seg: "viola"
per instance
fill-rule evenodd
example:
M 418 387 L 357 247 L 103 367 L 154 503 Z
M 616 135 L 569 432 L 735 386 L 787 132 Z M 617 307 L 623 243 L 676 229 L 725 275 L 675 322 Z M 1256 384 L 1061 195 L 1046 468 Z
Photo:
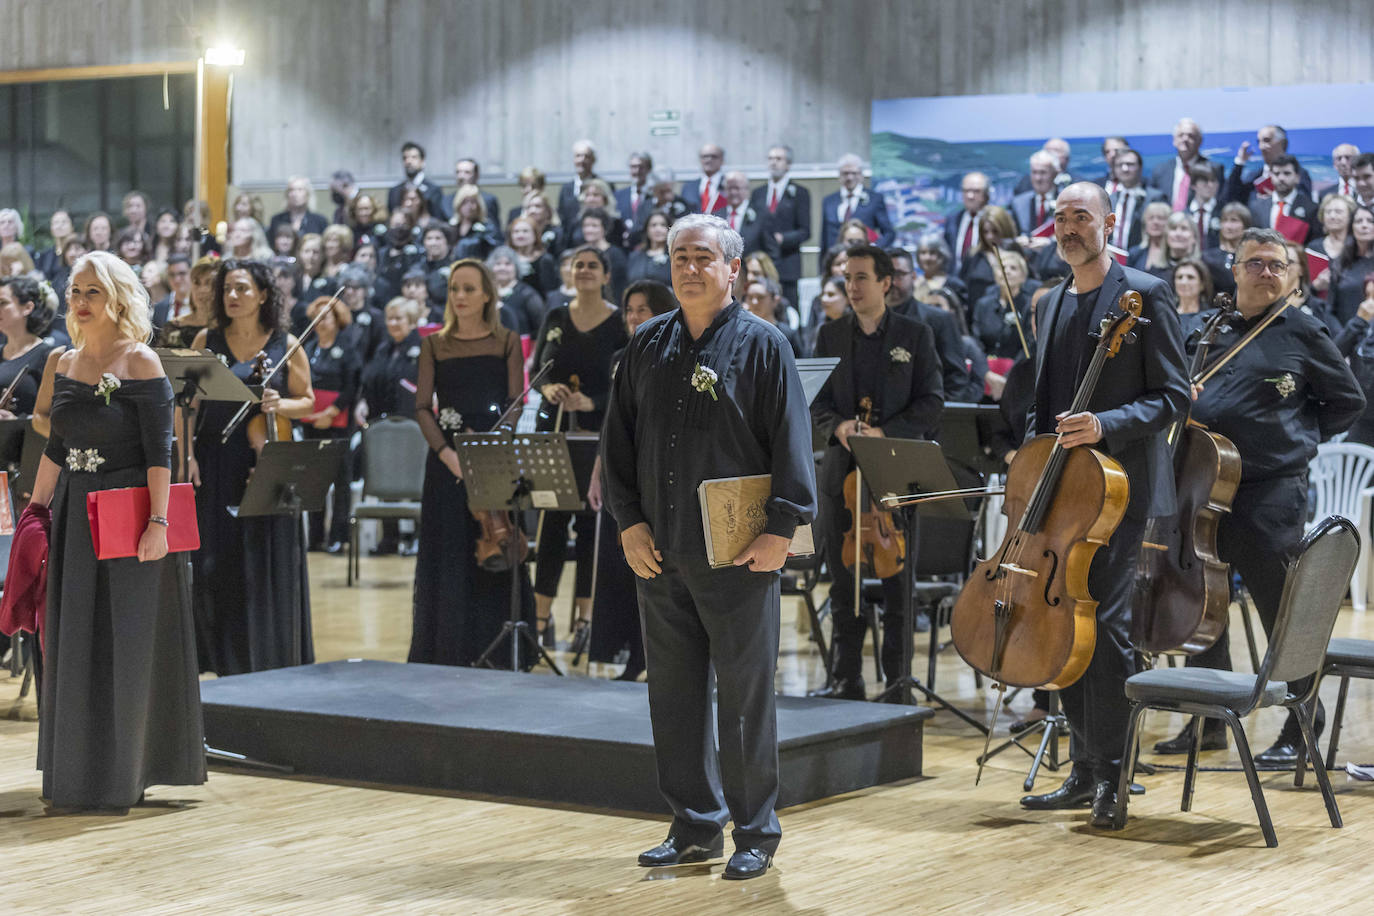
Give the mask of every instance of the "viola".
M 513 546 L 518 553 L 515 562 L 522 563 L 528 558 L 529 546 L 527 539 L 511 526 L 509 512 L 495 510 L 471 511 L 481 529 L 474 551 L 476 560 L 479 566 L 489 572 L 503 572 L 511 569 Z
M 1167 437 L 1173 451 L 1178 512 L 1174 519 L 1150 519 L 1145 530 L 1133 591 L 1131 640 L 1144 655 L 1167 653 L 1197 654 L 1213 645 L 1227 626 L 1230 597 L 1230 567 L 1218 555 L 1217 533 L 1222 513 L 1229 512 L 1243 472 L 1240 455 L 1229 439 L 1205 429 L 1185 416 L 1172 426 Z M 1217 311 L 1204 327 L 1189 370 L 1190 380 L 1197 380 L 1216 336 L 1236 315 L 1233 299 L 1223 293 L 1216 297 Z
M 997 711 L 1007 686 L 1063 688 L 1082 676 L 1092 658 L 1096 637 L 1096 604 L 1087 588 L 1089 568 L 1096 550 L 1108 541 L 1124 515 L 1129 499 L 1129 480 L 1118 461 L 1091 447 L 1062 448 L 1058 435 L 1038 435 L 1018 450 L 1008 470 L 1003 510 L 1009 521 L 1006 535 L 995 553 L 978 563 L 957 598 L 950 621 L 954 646 L 967 663 L 993 680 L 999 692 Z M 1143 301 L 1139 293 L 1128 289 L 1094 334 L 1100 339 L 1068 413 L 1086 411 L 1107 360 L 1115 356 L 1141 318 Z
M 871 569 L 877 578 L 886 579 L 898 574 L 903 568 L 906 548 L 904 535 L 896 528 L 892 512 L 879 508 L 863 485 L 861 472 L 857 467 L 846 476 L 843 486 L 846 508 L 850 514 L 851 523 L 843 538 L 842 551 L 846 568 L 854 570 L 856 579 L 861 577 L 860 561 Z M 866 396 L 860 400 L 860 411 L 856 419 L 860 425 L 872 425 L 873 400 Z
M 245 432 L 250 445 L 259 454 L 267 442 L 291 440 L 291 430 L 290 421 L 278 413 L 268 415 L 259 410 L 247 423 Z M 270 378 L 272 373 L 272 360 L 265 351 L 259 351 L 255 356 L 246 384 L 253 387 L 263 387 L 265 379 Z

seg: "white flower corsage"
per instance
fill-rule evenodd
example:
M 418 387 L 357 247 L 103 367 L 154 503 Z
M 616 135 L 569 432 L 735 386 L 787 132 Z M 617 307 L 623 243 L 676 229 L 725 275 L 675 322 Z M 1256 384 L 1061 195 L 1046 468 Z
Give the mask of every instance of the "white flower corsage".
M 103 373 L 99 382 L 94 389 L 94 394 L 99 397 L 103 397 L 107 407 L 110 403 L 111 397 L 115 390 L 121 387 L 121 381 L 111 373 Z
M 357 314 L 355 319 L 358 324 L 362 326 L 370 326 L 372 322 L 372 316 L 370 312 L 363 311 Z
M 463 423 L 463 419 L 461 413 L 457 410 L 453 408 L 444 408 L 439 411 L 438 421 L 441 428 L 452 432 L 461 430 Z
M 1291 373 L 1286 372 L 1276 377 L 1263 379 L 1264 381 L 1273 383 L 1281 399 L 1285 399 L 1296 391 L 1297 386 L 1294 378 Z
M 1007 325 L 1012 326 L 1018 324 L 1018 317 L 1014 311 L 1009 309 L 1004 314 L 1004 321 Z
M 551 343 L 556 343 L 560 341 L 563 333 L 561 327 L 552 327 L 546 334 L 546 342 Z
M 342 347 L 336 345 L 329 351 L 332 358 L 337 360 L 343 357 L 344 353 Z
M 912 354 L 906 349 L 902 347 L 894 347 L 889 353 L 891 361 L 895 363 L 910 363 L 912 359 Z
M 406 354 L 409 359 L 415 359 L 419 357 L 420 353 L 420 346 L 413 346 L 408 349 Z
M 718 396 L 714 390 L 714 385 L 718 379 L 717 373 L 708 367 L 703 366 L 698 363 L 694 368 L 691 378 L 692 387 L 699 392 L 709 392 L 713 400 L 718 400 Z
M 219 361 L 228 369 L 229 364 L 227 356 L 222 353 L 216 354 Z
M 94 472 L 107 460 L 100 456 L 96 448 L 84 449 L 70 448 L 65 462 L 69 470 L 76 471 Z

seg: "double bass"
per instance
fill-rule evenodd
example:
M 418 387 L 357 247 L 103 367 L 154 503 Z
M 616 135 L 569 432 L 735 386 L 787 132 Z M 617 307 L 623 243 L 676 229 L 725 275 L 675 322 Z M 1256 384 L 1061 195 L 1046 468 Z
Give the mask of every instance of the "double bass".
M 1241 457 L 1229 439 L 1205 429 L 1185 416 L 1174 423 L 1167 436 L 1173 452 L 1178 515 L 1171 519 L 1150 519 L 1145 530 L 1133 591 L 1131 640 L 1138 650 L 1147 655 L 1170 653 L 1196 654 L 1212 646 L 1227 626 L 1230 597 L 1229 567 L 1218 556 L 1217 534 L 1222 514 L 1229 511 L 1241 478 Z M 1236 315 L 1233 299 L 1223 294 L 1216 296 L 1217 311 L 1205 325 L 1189 369 L 1190 382 L 1197 383 L 1210 348 L 1220 332 Z
M 951 616 L 951 633 L 957 650 L 967 663 L 996 682 L 1000 698 L 1008 686 L 1061 689 L 1081 677 L 1092 658 L 1096 640 L 1096 602 L 1088 591 L 1088 573 L 1096 550 L 1107 542 L 1124 516 L 1129 499 L 1129 480 L 1118 461 L 1091 447 L 1063 448 L 1056 434 L 1035 436 L 1018 451 L 1008 470 L 1003 509 L 1010 523 L 999 549 L 976 565 L 957 599 Z M 1108 312 L 1096 332 L 1099 341 L 1068 412 L 1086 411 L 1107 360 L 1115 356 L 1141 319 L 1143 300 L 1139 293 L 1130 289 L 1119 299 L 1116 313 Z

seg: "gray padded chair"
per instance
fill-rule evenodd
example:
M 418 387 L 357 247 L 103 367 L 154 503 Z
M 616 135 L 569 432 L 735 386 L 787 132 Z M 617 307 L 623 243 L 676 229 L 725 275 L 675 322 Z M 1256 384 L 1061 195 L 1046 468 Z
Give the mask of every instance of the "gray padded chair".
M 1332 826 L 1341 827 L 1341 819 L 1313 731 L 1312 712 L 1318 690 L 1324 655 L 1360 550 L 1360 538 L 1350 520 L 1331 515 L 1314 528 L 1301 541 L 1295 558 L 1289 563 L 1282 598 L 1267 653 L 1256 675 L 1200 668 L 1158 668 L 1136 674 L 1127 680 L 1124 692 L 1134 704 L 1123 753 L 1115 826 L 1124 827 L 1139 740 L 1139 727 L 1145 711 L 1152 708 L 1193 714 L 1194 742 L 1188 758 L 1180 810 L 1190 811 L 1197 767 L 1202 717 L 1221 718 L 1228 724 L 1237 745 L 1266 843 L 1271 848 L 1278 844 L 1241 719 L 1254 709 L 1277 705 L 1293 708 L 1301 727 L 1307 754 L 1296 766 L 1295 785 L 1301 786 L 1307 760 L 1314 761 L 1317 778 Z M 1290 694 L 1287 684 L 1311 677 L 1311 687 L 1300 696 Z
M 1341 679 L 1337 703 L 1335 710 L 1325 765 L 1328 770 L 1335 768 L 1335 760 L 1351 678 L 1374 679 L 1374 640 L 1339 638 L 1330 640 L 1321 676 L 1339 675 Z
M 429 447 L 416 421 L 402 416 L 389 416 L 371 423 L 363 432 L 363 481 L 361 498 L 350 514 L 347 577 L 347 585 L 351 586 L 360 574 L 359 520 L 367 518 L 378 519 L 419 519 L 426 463 Z

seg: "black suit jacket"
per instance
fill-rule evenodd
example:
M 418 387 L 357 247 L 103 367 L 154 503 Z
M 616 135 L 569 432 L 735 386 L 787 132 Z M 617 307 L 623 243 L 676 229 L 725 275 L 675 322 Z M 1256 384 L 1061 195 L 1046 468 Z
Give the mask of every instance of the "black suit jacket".
M 1244 165 L 1233 165 L 1224 185 L 1220 196 L 1223 202 L 1239 202 L 1249 204 L 1261 198 L 1254 190 L 1254 183 L 1263 175 L 1264 166 L 1262 161 L 1251 160 Z M 1310 196 L 1312 189 L 1312 179 L 1306 169 L 1299 166 L 1299 189 Z
M 1153 170 L 1147 184 L 1161 193 L 1164 199 L 1172 204 L 1172 194 L 1175 171 L 1179 163 L 1178 155 L 1176 155 L 1167 161 L 1159 164 Z M 1199 154 L 1194 163 L 1208 166 L 1214 173 L 1219 183 L 1225 183 L 1225 171 L 1222 165 Z M 1188 196 L 1188 202 L 1192 201 L 1193 197 L 1191 189 Z
M 617 208 L 622 217 L 628 244 L 633 247 L 637 245 L 640 240 L 637 233 L 642 227 L 653 207 L 653 198 L 647 185 L 642 190 L 638 213 L 633 211 L 632 202 L 632 188 L 628 186 L 618 189 L 614 192 Z
M 906 316 L 930 327 L 941 364 L 942 386 L 945 400 L 961 402 L 978 402 L 983 394 L 983 384 L 973 379 L 968 370 L 963 342 L 957 322 L 953 315 L 935 306 L 910 299 L 892 308 L 895 313 Z
M 426 177 L 417 188 L 426 203 L 428 211 L 431 217 L 442 219 L 446 219 L 448 215 L 441 188 Z M 401 182 L 388 189 L 388 211 L 393 212 L 399 208 L 402 196 L 406 186 L 406 182 Z
M 1133 248 L 1143 240 L 1143 214 L 1147 204 L 1163 200 L 1159 190 L 1142 185 L 1137 190 L 1141 192 L 1130 215 L 1130 225 L 1126 248 Z M 1126 192 L 1123 188 L 1115 194 L 1110 195 L 1113 212 L 1115 212 L 1120 195 Z
M 948 212 L 945 216 L 943 226 L 945 239 L 950 249 L 952 260 L 948 268 L 948 274 L 957 276 L 962 258 L 959 257 L 958 247 L 960 226 L 965 208 L 961 206 Z M 978 235 L 975 229 L 969 245 L 968 253 L 978 246 Z
M 860 197 L 852 218 L 859 220 L 879 235 L 876 245 L 885 249 L 892 245 L 894 233 L 883 197 L 866 188 L 859 188 Z M 838 235 L 842 223 L 838 217 L 838 211 L 842 198 L 841 191 L 836 191 L 822 199 L 822 220 L 820 257 L 823 262 L 826 253 L 838 240 Z
M 764 232 L 765 222 L 750 202 L 744 205 L 742 220 L 736 227 L 744 242 L 744 257 L 759 251 L 763 251 L 772 257 L 773 244 L 771 238 L 765 238 Z M 719 211 L 717 215 L 728 221 L 729 217 L 729 210 L 728 206 L 723 210 Z
M 1144 301 L 1142 316 L 1151 322 L 1147 325 L 1136 324 L 1134 341 L 1124 342 L 1115 358 L 1108 359 L 1087 408 L 1100 419 L 1104 439 L 1094 447 L 1119 461 L 1130 480 L 1130 499 L 1126 514 L 1133 519 L 1168 516 L 1176 511 L 1173 459 L 1164 437 L 1168 426 L 1187 408 L 1190 399 L 1181 327 L 1176 311 L 1176 300 L 1169 285 L 1150 275 L 1112 262 L 1098 295 L 1090 327 L 1096 328 L 1097 323 L 1129 288 L 1140 292 Z M 1035 403 L 1027 424 L 1027 437 L 1054 432 L 1056 419 L 1041 407 L 1049 397 L 1045 365 L 1055 357 L 1050 351 L 1069 279 L 1056 286 L 1038 305 Z
M 700 187 L 701 177 L 682 183 L 680 196 L 687 204 L 691 212 L 701 212 L 701 191 Z M 718 184 L 711 213 L 719 215 L 719 211 L 726 206 L 722 177 Z
M 581 204 L 574 189 L 574 181 L 570 180 L 561 186 L 559 194 L 558 211 L 561 223 L 566 226 L 575 220 L 578 213 L 581 209 Z M 612 183 L 607 182 L 610 186 L 614 197 L 615 188 Z M 593 173 L 589 178 L 600 178 L 602 177 Z
M 883 386 L 874 423 L 890 438 L 922 439 L 935 437 L 943 405 L 941 363 L 935 347 L 933 334 L 929 326 L 889 310 L 883 346 L 888 354 L 900 347 L 910 356 L 905 362 L 893 358 L 882 372 Z M 814 357 L 839 357 L 841 361 L 811 404 L 812 419 L 819 435 L 829 443 L 821 463 L 817 487 L 832 494 L 840 491 L 851 462 L 851 454 L 833 437 L 836 426 L 858 415 L 858 396 L 855 390 L 852 359 L 852 336 L 856 318 L 852 312 L 819 327 Z
M 307 210 L 301 221 L 300 236 L 313 233 L 318 234 L 323 232 L 327 225 L 326 218 L 321 214 Z M 269 243 L 278 227 L 283 224 L 290 225 L 291 219 L 289 211 L 282 211 L 272 216 L 266 233 Z
M 1320 234 L 1320 225 L 1317 219 L 1317 205 L 1306 191 L 1298 189 L 1295 194 L 1291 206 L 1286 209 L 1286 215 L 1302 221 L 1309 228 L 1306 237 L 1293 240 L 1303 245 Z M 1256 227 L 1269 228 L 1271 220 L 1274 198 L 1271 194 L 1268 198 L 1254 197 L 1249 204 L 1253 223 Z
M 801 276 L 800 247 L 811 235 L 811 206 L 808 190 L 790 180 L 774 211 L 770 213 L 768 205 L 768 187 L 766 183 L 752 191 L 750 202 L 763 221 L 763 232 L 769 246 L 769 254 L 775 261 L 781 281 L 796 282 Z M 775 232 L 783 235 L 780 244 L 774 238 Z

